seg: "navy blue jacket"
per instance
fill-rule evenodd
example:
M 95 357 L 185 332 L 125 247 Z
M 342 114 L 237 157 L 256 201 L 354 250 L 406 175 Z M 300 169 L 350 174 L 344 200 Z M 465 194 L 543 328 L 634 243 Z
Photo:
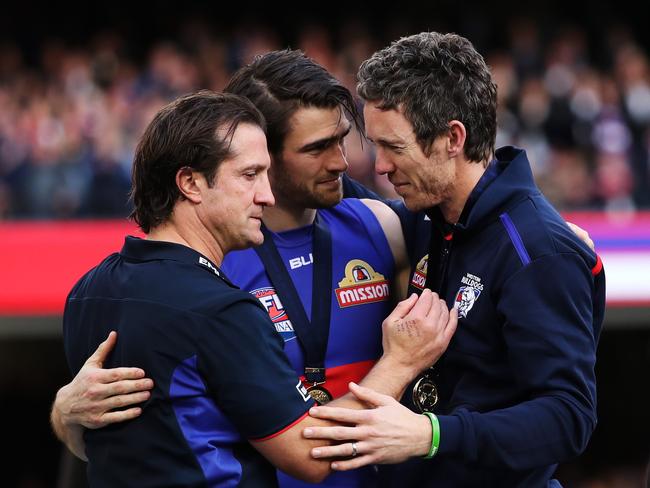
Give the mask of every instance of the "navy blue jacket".
M 119 339 L 105 367 L 134 366 L 143 368 L 156 385 L 140 417 L 104 428 L 85 432 L 90 486 L 105 487 L 223 487 L 276 486 L 275 470 L 247 441 L 276 435 L 305 414 L 313 403 L 291 367 L 283 351 L 283 341 L 275 331 L 267 313 L 258 300 L 231 284 L 214 264 L 193 249 L 177 244 L 128 237 L 120 254 L 112 254 L 78 282 L 68 297 L 64 317 L 64 338 L 67 357 L 73 374 L 79 370 L 86 359 L 111 330 L 118 330 Z
M 422 289 L 423 283 L 439 292 L 449 306 L 459 306 L 460 318 L 456 334 L 436 369 L 441 399 L 435 410 L 441 425 L 440 451 L 433 460 L 415 459 L 386 471 L 386 482 L 395 486 L 482 486 L 547 486 L 557 464 L 583 452 L 596 424 L 596 385 L 594 368 L 605 303 L 605 278 L 599 258 L 573 233 L 536 187 L 525 152 L 508 146 L 497 151 L 493 179 L 479 182 L 480 190 L 473 193 L 459 223 L 450 227 L 437 210 L 402 218 L 414 272 L 411 283 L 413 289 Z M 404 403 L 411 400 L 408 388 Z

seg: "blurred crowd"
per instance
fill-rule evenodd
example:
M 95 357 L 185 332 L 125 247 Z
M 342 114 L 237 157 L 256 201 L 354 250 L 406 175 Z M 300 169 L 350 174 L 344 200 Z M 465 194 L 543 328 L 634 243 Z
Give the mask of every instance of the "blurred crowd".
M 245 26 L 225 36 L 197 22 L 186 25 L 174 39 L 154 41 L 138 54 L 116 32 L 104 31 L 82 46 L 55 40 L 43 41 L 35 58 L 29 59 L 16 43 L 0 43 L 0 219 L 48 219 L 122 217 L 129 213 L 130 167 L 136 141 L 155 112 L 175 96 L 201 88 L 222 89 L 232 72 L 261 52 L 287 47 L 278 32 L 267 26 Z M 477 45 L 491 67 L 499 92 L 499 128 L 496 145 L 514 144 L 528 149 L 538 184 L 559 209 L 633 210 L 650 206 L 650 57 L 623 27 L 604 33 L 597 50 L 582 30 L 570 26 L 550 34 L 541 32 L 533 21 L 520 19 L 512 23 L 503 47 Z M 387 41 L 375 37 L 361 23 L 349 22 L 335 34 L 316 24 L 303 27 L 290 47 L 302 49 L 354 90 L 356 69 L 362 61 Z M 391 191 L 384 178 L 374 175 L 372 147 L 355 133 L 348 138 L 349 174 L 390 197 Z

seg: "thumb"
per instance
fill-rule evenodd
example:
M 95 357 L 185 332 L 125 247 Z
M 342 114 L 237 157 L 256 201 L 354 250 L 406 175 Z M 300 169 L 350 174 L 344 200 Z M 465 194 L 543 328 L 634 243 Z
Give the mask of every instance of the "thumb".
M 392 397 L 381 394 L 369 388 L 361 386 L 353 382 L 349 382 L 349 388 L 356 398 L 368 404 L 373 407 L 377 407 L 387 405 L 395 400 Z
M 117 332 L 111 331 L 108 336 L 106 340 L 99 344 L 98 348 L 96 350 L 88 359 L 85 364 L 88 365 L 93 365 L 101 368 L 103 364 L 107 357 L 114 347 L 116 342 L 117 336 Z

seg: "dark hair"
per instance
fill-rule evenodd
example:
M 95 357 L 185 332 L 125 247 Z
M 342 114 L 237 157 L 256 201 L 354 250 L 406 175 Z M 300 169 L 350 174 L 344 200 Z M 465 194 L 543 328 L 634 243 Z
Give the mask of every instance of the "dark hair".
M 344 86 L 325 69 L 301 51 L 288 50 L 273 51 L 256 57 L 253 61 L 236 72 L 224 90 L 248 98 L 263 114 L 267 122 L 267 142 L 270 153 L 274 155 L 280 154 L 288 129 L 288 121 L 299 107 L 333 108 L 340 106 L 362 134 L 363 130 L 362 119 L 353 96 L 348 89 Z
M 406 118 L 413 126 L 418 143 L 425 153 L 429 154 L 430 146 L 434 139 L 448 131 L 448 121 L 458 120 L 466 126 L 467 136 L 464 152 L 468 159 L 476 162 L 489 159 L 494 152 L 496 132 L 496 87 L 484 59 L 467 39 L 458 35 L 425 32 L 402 38 L 374 54 L 359 67 L 357 89 L 360 96 L 367 101 L 378 102 L 379 108 L 388 110 L 402 107 Z
M 231 156 L 230 145 L 234 132 L 240 123 L 251 123 L 265 130 L 265 121 L 259 111 L 246 99 L 232 94 L 217 93 L 205 90 L 180 97 L 160 110 L 147 127 L 137 146 L 133 162 L 131 195 L 134 205 L 134 210 L 131 215 L 145 233 L 164 222 L 170 216 L 176 202 L 182 196 L 176 184 L 176 175 L 179 169 L 188 167 L 200 172 L 205 176 L 209 184 L 213 184 L 214 176 L 221 162 Z

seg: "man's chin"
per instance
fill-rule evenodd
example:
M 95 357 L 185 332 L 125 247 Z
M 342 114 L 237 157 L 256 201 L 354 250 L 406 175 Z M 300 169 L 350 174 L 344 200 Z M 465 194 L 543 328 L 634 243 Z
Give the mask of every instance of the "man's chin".
M 343 197 L 342 188 L 341 190 L 330 192 L 324 192 L 314 195 L 313 204 L 309 208 L 318 208 L 322 209 L 334 207 L 340 203 Z
M 403 199 L 405 205 L 409 211 L 416 212 L 422 211 L 430 208 L 436 204 L 429 203 L 421 199 L 410 197 L 404 197 Z
M 247 249 L 252 247 L 256 247 L 262 244 L 264 240 L 264 236 L 261 231 L 255 231 L 250 234 L 235 244 L 233 246 L 231 250 L 240 250 Z
M 264 236 L 262 232 L 258 231 L 251 236 L 250 243 L 247 247 L 255 247 L 261 245 L 264 241 Z

